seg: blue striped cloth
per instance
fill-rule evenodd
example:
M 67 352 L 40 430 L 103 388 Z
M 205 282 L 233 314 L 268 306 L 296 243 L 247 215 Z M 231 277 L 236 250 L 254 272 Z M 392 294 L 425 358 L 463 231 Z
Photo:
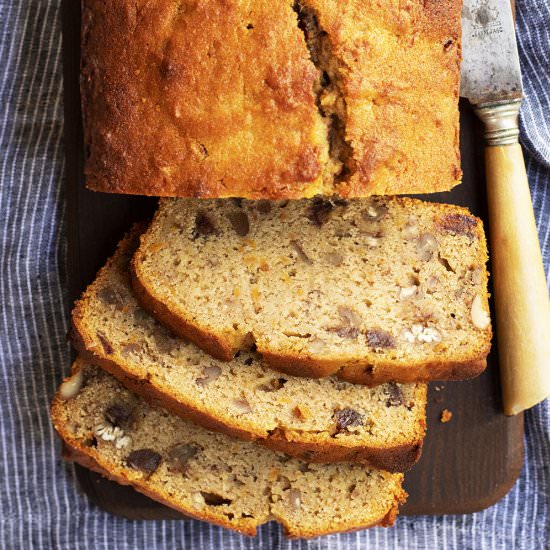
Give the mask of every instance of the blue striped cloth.
M 454 549 L 495 548 L 535 550 L 550 547 L 549 519 L 550 471 L 550 409 L 547 402 L 526 413 L 526 462 L 516 486 L 500 503 L 484 511 L 463 516 L 399 518 L 396 527 L 330 536 L 307 542 L 283 540 L 280 528 L 272 524 L 261 527 L 258 539 L 250 539 L 196 521 L 132 522 L 111 516 L 93 506 L 79 492 L 72 466 L 61 463 L 59 445 L 48 419 L 48 404 L 69 363 L 69 347 L 67 343 L 65 208 L 63 192 L 64 161 L 62 147 L 63 126 L 62 103 L 60 0 L 0 0 L 0 92 L 0 315 L 0 550 L 77 549 L 81 550 L 186 549 L 367 549 Z M 550 259 L 550 7 L 549 0 L 518 0 L 517 9 L 520 52 L 527 96 L 521 119 L 522 141 L 526 150 L 528 171 L 546 269 Z

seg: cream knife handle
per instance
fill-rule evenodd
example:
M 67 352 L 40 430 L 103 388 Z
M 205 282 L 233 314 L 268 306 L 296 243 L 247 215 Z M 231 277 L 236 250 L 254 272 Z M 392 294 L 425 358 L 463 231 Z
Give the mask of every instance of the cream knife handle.
M 522 150 L 518 142 L 517 117 L 520 101 L 484 106 L 475 110 L 485 124 L 487 145 L 485 153 L 493 284 L 496 308 L 497 332 L 504 411 L 508 415 L 514 415 L 533 406 L 550 395 L 550 304 Z

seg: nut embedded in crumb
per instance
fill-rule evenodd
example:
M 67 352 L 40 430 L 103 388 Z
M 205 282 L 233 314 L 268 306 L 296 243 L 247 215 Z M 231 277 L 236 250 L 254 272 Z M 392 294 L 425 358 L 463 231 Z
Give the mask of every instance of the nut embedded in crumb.
M 199 445 L 192 443 L 180 443 L 171 447 L 168 452 L 168 459 L 169 465 L 168 467 L 171 472 L 177 472 L 183 474 L 187 474 L 189 470 L 189 461 L 193 459 L 202 449 Z
M 162 460 L 162 458 L 160 454 L 153 450 L 148 448 L 144 448 L 133 451 L 127 456 L 126 461 L 128 466 L 136 470 L 143 472 L 147 478 L 157 470 Z
M 242 399 L 234 399 L 232 400 L 232 404 L 235 410 L 236 410 L 236 414 L 248 414 L 252 412 L 252 409 L 250 403 L 244 398 L 240 398 Z
M 402 300 L 407 299 L 413 296 L 417 293 L 418 289 L 419 288 L 415 285 L 411 285 L 413 286 L 405 287 L 400 287 L 399 294 L 399 299 Z
M 123 435 L 115 440 L 115 445 L 116 449 L 124 449 L 129 447 L 132 443 L 132 438 L 128 435 Z
M 336 411 L 333 415 L 336 421 L 336 432 L 339 433 L 349 429 L 349 427 L 362 426 L 364 425 L 364 416 L 355 410 L 347 407 Z
M 452 419 L 453 413 L 447 409 L 443 409 L 442 413 L 441 411 L 440 422 L 442 423 L 446 423 L 450 421 Z
M 59 395 L 62 400 L 69 400 L 75 397 L 79 392 L 82 386 L 83 382 L 83 374 L 81 370 L 74 375 L 62 383 L 59 390 Z
M 340 252 L 335 250 L 331 250 L 326 254 L 325 258 L 327 262 L 328 263 L 335 266 L 339 266 L 343 264 L 344 260 L 344 256 Z
M 429 261 L 437 250 L 438 248 L 438 242 L 434 236 L 430 233 L 423 233 L 417 240 L 417 251 L 420 258 L 424 261 Z
M 233 211 L 228 213 L 228 217 L 232 227 L 236 234 L 241 237 L 246 236 L 249 232 L 250 226 L 248 217 L 246 213 L 241 211 Z
M 388 212 L 388 208 L 385 205 L 373 203 L 368 206 L 366 210 L 362 211 L 362 216 L 366 219 L 374 221 L 378 221 L 385 217 Z
M 374 234 L 367 234 L 365 238 L 365 243 L 369 248 L 373 248 L 377 247 L 380 243 L 380 237 Z
M 304 250 L 301 244 L 298 240 L 292 239 L 294 240 L 290 240 L 290 244 L 296 253 L 299 260 L 308 265 L 313 265 L 312 261 Z
M 195 492 L 191 494 L 191 503 L 193 507 L 199 509 L 203 507 L 205 503 L 204 498 L 200 492 Z
M 306 420 L 310 418 L 311 418 L 312 414 L 310 409 L 305 405 L 301 404 L 294 407 L 293 411 L 292 411 L 295 417 L 301 420 Z
M 288 493 L 288 501 L 290 505 L 291 509 L 296 510 L 300 508 L 302 498 L 300 490 L 296 489 L 290 489 Z
M 93 432 L 95 436 L 106 442 L 110 442 L 114 443 L 117 449 L 121 449 L 128 448 L 132 443 L 132 438 L 128 435 L 118 426 L 114 426 L 108 422 L 104 422 L 95 426 Z
M 482 330 L 486 329 L 490 323 L 490 316 L 484 308 L 481 296 L 477 294 L 474 299 L 471 306 L 471 319 L 474 326 L 479 329 Z
M 406 223 L 401 230 L 402 235 L 405 240 L 412 239 L 418 237 L 419 233 L 419 228 L 414 219 L 409 219 Z
M 311 338 L 307 343 L 307 351 L 311 354 L 319 354 L 323 352 L 327 347 L 327 343 L 323 340 L 315 336 L 315 337 Z
M 200 386 L 206 386 L 215 381 L 221 376 L 222 372 L 221 368 L 215 365 L 205 366 L 202 372 L 202 376 L 196 379 L 195 383 Z
M 100 438 L 105 441 L 115 441 L 118 437 L 122 437 L 124 434 L 123 430 L 116 426 L 113 426 L 107 423 L 101 423 L 94 427 L 93 432 L 95 436 Z
M 402 331 L 400 336 L 402 340 L 413 344 L 416 341 L 424 343 L 437 343 L 442 341 L 442 337 L 438 330 L 433 327 L 425 327 L 419 323 L 413 325 L 410 329 L 405 329 Z

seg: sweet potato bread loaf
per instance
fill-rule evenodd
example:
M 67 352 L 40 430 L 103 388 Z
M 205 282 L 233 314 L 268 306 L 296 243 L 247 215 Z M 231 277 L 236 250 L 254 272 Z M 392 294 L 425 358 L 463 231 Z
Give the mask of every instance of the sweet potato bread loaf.
M 262 365 L 256 353 L 242 352 L 229 363 L 215 360 L 194 345 L 175 337 L 141 309 L 132 292 L 129 278 L 128 265 L 139 236 L 134 232 L 122 241 L 115 255 L 102 270 L 77 304 L 73 313 L 74 341 L 82 354 L 117 377 L 128 387 L 155 403 L 207 427 L 246 439 L 255 439 L 269 447 L 312 462 L 362 461 L 389 471 L 404 471 L 413 465 L 419 457 L 425 431 L 426 385 L 385 384 L 372 389 L 344 382 L 332 377 L 314 380 L 281 375 Z
M 376 194 L 426 193 L 451 189 L 461 178 L 458 141 L 458 95 L 460 52 L 460 2 L 456 0 L 414 0 L 370 2 L 339 0 L 178 1 L 166 0 L 83 0 L 81 97 L 87 150 L 86 179 L 90 189 L 110 192 L 187 197 L 301 198 L 321 194 L 354 197 Z
M 464 208 L 403 198 L 376 198 L 351 200 L 318 198 L 311 200 L 272 202 L 233 200 L 164 199 L 133 260 L 134 288 L 141 301 L 159 320 L 221 360 L 231 360 L 237 351 L 256 346 L 266 363 L 276 369 L 298 376 L 319 377 L 335 374 L 351 382 L 373 384 L 389 381 L 409 382 L 472 377 L 483 370 L 490 346 L 491 332 L 487 295 L 486 244 L 481 222 Z
M 63 383 L 52 404 L 51 413 L 55 428 L 69 449 L 67 457 L 95 470 L 120 483 L 132 485 L 135 489 L 189 516 L 208 521 L 251 535 L 255 534 L 257 526 L 274 519 L 282 523 L 287 534 L 294 537 L 307 537 L 380 525 L 388 526 L 393 524 L 399 505 L 407 497 L 401 487 L 402 474 L 393 474 L 352 464 L 326 465 L 311 465 L 255 445 L 202 429 L 160 408 L 150 406 L 127 390 L 111 376 L 81 360 L 77 360 L 71 377 Z

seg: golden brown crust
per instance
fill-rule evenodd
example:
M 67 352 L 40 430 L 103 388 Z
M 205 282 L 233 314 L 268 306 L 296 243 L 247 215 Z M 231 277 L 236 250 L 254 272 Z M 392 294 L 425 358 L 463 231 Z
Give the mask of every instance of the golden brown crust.
M 347 2 L 335 3 L 331 0 L 307 0 L 303 3 L 310 6 L 317 14 L 321 28 L 327 32 L 335 55 L 339 60 L 341 77 L 340 85 L 346 105 L 345 136 L 353 151 L 353 162 L 350 175 L 335 187 L 336 193 L 349 197 L 359 197 L 371 194 L 389 194 L 420 193 L 447 190 L 461 181 L 459 142 L 459 114 L 458 110 L 461 45 L 460 3 L 455 0 L 409 0 L 379 3 Z
M 246 440 L 253 440 L 267 447 L 310 462 L 330 463 L 341 462 L 361 462 L 392 472 L 404 472 L 411 468 L 420 459 L 426 426 L 424 417 L 420 422 L 416 439 L 405 445 L 397 445 L 380 448 L 365 445 L 348 447 L 339 439 L 330 440 L 323 443 L 307 441 L 307 434 L 298 434 L 280 428 L 272 432 L 264 433 L 254 433 L 241 429 L 188 404 L 182 403 L 161 391 L 150 378 L 140 379 L 115 361 L 99 356 L 88 350 L 90 343 L 79 326 L 77 313 L 73 318 L 73 329 L 71 333 L 71 340 L 81 356 L 90 362 L 102 368 L 117 378 L 130 390 L 154 405 L 162 407 L 176 415 L 189 420 L 208 429 Z M 417 399 L 425 401 L 428 387 L 424 386 L 418 389 Z
M 210 197 L 242 195 L 259 197 L 300 196 L 307 186 L 319 180 L 328 152 L 326 127 L 315 106 L 314 86 L 319 73 L 311 63 L 290 2 L 258 2 L 251 6 L 242 2 L 190 2 L 117 0 L 112 2 L 84 0 L 82 27 L 82 70 L 81 83 L 86 142 L 89 150 L 86 166 L 87 185 L 93 190 L 152 195 Z
M 81 90 L 87 158 L 85 170 L 88 188 L 99 191 L 166 196 L 205 197 L 291 198 L 336 193 L 346 196 L 446 191 L 461 180 L 458 141 L 458 95 L 460 52 L 460 3 L 456 0 L 410 0 L 372 4 L 327 0 L 301 0 L 301 5 L 317 14 L 321 29 L 327 33 L 335 59 L 338 87 L 346 105 L 345 138 L 354 150 L 347 175 L 334 181 L 329 145 L 330 116 L 321 116 L 317 106 L 321 71 L 314 65 L 291 2 L 200 2 L 83 0 Z
M 311 378 L 319 378 L 334 375 L 348 382 L 373 386 L 388 382 L 395 381 L 402 383 L 427 382 L 439 380 L 467 380 L 480 374 L 486 367 L 486 357 L 489 351 L 489 347 L 480 354 L 479 358 L 469 358 L 448 362 L 436 361 L 420 363 L 410 361 L 400 364 L 395 362 L 391 363 L 378 362 L 374 365 L 369 361 L 354 360 L 352 364 L 345 364 L 345 359 L 337 359 L 324 361 L 305 356 L 299 357 L 274 353 L 268 350 L 258 349 L 267 365 L 286 374 Z
M 383 469 L 393 473 L 405 472 L 417 463 L 422 453 L 423 439 L 419 439 L 416 443 L 408 445 L 402 445 L 384 449 L 368 447 L 356 447 L 346 448 L 338 446 L 318 444 L 311 445 L 292 439 L 288 439 L 291 434 L 282 430 L 276 430 L 265 440 L 260 442 L 265 446 L 272 449 L 309 462 L 332 463 L 345 461 L 352 462 L 361 462 L 379 469 Z

